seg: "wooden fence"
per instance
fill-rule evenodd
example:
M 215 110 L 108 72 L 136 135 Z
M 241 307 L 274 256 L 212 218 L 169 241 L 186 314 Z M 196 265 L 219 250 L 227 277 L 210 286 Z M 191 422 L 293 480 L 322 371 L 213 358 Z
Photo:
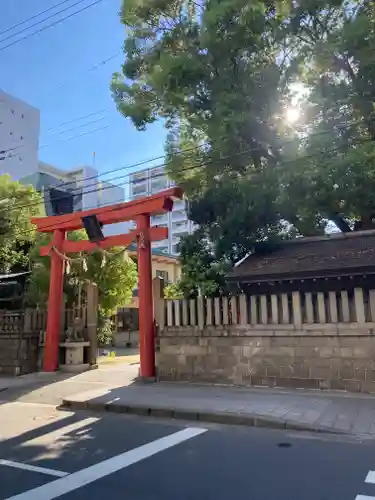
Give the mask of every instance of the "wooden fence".
M 45 335 L 47 324 L 47 309 L 28 309 L 24 311 L 10 311 L 0 310 L 0 335 L 12 333 L 38 333 L 40 337 L 39 343 L 44 346 L 45 340 Z M 139 327 L 139 315 L 137 309 L 132 309 L 120 308 L 112 318 L 115 325 L 116 333 L 131 332 L 137 331 Z M 88 320 L 86 307 L 79 308 L 68 309 L 63 311 L 63 315 L 61 329 L 61 335 L 65 332 L 69 326 L 73 325 L 74 319 L 78 317 L 83 319 L 84 325 L 86 328 Z
M 0 335 L 20 333 L 39 333 L 40 337 L 40 343 L 43 345 L 45 341 L 45 334 L 47 323 L 47 310 L 43 309 L 27 309 L 24 311 L 10 311 L 0 310 Z M 64 310 L 63 313 L 61 332 L 63 334 L 69 326 L 73 325 L 75 317 L 79 317 L 82 318 L 86 327 L 87 323 L 87 310 L 85 306 L 81 308 L 77 308 Z
M 213 298 L 201 298 L 186 300 L 160 300 L 156 309 L 156 320 L 162 330 L 164 327 L 193 326 L 201 328 L 208 326 L 245 325 L 291 325 L 337 323 L 375 323 L 375 290 L 367 291 L 357 287 L 353 291 L 306 293 L 294 292 L 281 294 L 259 295 L 248 296 L 243 294 Z

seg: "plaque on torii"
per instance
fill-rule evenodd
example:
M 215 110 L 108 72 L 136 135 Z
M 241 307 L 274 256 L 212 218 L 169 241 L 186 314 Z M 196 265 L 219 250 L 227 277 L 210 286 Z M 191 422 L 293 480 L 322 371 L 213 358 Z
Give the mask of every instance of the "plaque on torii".
M 60 254 L 87 252 L 119 246 L 129 246 L 132 242 L 137 241 L 139 293 L 140 366 L 140 376 L 147 378 L 155 376 L 155 355 L 151 255 L 151 241 L 163 240 L 168 238 L 168 228 L 162 227 L 150 227 L 150 216 L 172 211 L 174 199 L 182 199 L 183 193 L 180 188 L 175 187 L 148 197 L 142 198 L 128 202 L 68 214 L 31 219 L 38 232 L 53 233 L 53 237 L 50 244 L 41 248 L 40 252 L 42 256 L 49 256 L 51 260 L 50 283 L 48 305 L 48 312 L 45 347 L 43 365 L 45 371 L 55 371 L 58 367 L 58 356 L 61 322 L 64 268 L 65 263 Z M 66 240 L 66 232 L 83 228 L 82 217 L 95 216 L 102 225 L 134 220 L 136 221 L 136 228 L 128 233 L 114 236 L 105 237 L 96 243 L 85 240 L 77 241 Z

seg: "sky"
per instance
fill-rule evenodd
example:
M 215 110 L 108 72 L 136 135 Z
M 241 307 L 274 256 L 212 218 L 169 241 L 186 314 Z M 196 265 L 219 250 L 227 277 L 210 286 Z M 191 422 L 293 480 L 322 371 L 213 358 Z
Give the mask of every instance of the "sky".
M 75 4 L 79 0 L 69 0 L 64 4 L 24 25 L 0 36 L 0 88 L 38 108 L 41 113 L 41 127 L 39 159 L 60 168 L 69 169 L 82 165 L 92 165 L 94 152 L 96 153 L 95 166 L 101 173 L 151 158 L 164 155 L 165 132 L 161 123 L 154 124 L 144 132 L 138 132 L 130 121 L 119 114 L 110 94 L 109 87 L 112 73 L 120 70 L 124 58 L 122 51 L 125 30 L 119 19 L 120 0 L 105 0 L 43 32 L 2 50 L 8 44 L 92 3 L 95 0 L 87 0 L 41 24 L 9 39 L 4 39 L 52 14 Z M 0 33 L 30 17 L 59 3 L 62 0 L 1 0 Z M 107 176 L 107 180 L 126 174 L 126 170 Z M 84 116 L 88 116 L 80 120 L 75 120 Z

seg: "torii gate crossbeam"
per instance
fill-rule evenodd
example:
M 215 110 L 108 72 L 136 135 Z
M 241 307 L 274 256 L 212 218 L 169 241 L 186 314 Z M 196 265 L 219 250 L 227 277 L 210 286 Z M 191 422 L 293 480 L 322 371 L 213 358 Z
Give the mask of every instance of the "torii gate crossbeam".
M 127 246 L 137 239 L 139 294 L 140 365 L 140 375 L 145 378 L 155 377 L 155 369 L 154 320 L 153 311 L 151 253 L 151 242 L 168 238 L 168 229 L 163 227 L 150 227 L 150 216 L 167 212 L 173 210 L 173 199 L 181 199 L 183 195 L 182 189 L 175 187 L 146 198 L 141 198 L 130 202 L 62 215 L 31 219 L 37 228 L 37 232 L 53 233 L 52 243 L 42 248 L 40 252 L 42 256 L 50 256 L 51 261 L 50 282 L 46 338 L 43 367 L 45 371 L 55 371 L 58 367 L 58 357 L 61 322 L 64 264 L 60 254 L 96 251 L 98 247 L 103 249 L 115 246 Z M 132 220 L 136 220 L 136 229 L 127 234 L 107 237 L 96 244 L 86 240 L 74 242 L 66 239 L 66 232 L 83 228 L 82 218 L 94 214 L 103 225 Z

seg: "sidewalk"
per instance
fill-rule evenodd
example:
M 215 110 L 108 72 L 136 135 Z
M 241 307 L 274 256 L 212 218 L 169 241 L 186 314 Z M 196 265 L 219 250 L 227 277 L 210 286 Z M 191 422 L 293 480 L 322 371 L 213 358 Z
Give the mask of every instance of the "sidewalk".
M 263 388 L 245 388 L 223 387 L 182 383 L 162 383 L 144 384 L 137 381 L 139 364 L 122 363 L 119 361 L 100 364 L 98 369 L 75 375 L 56 373 L 38 373 L 16 378 L 0 377 L 0 405 L 9 402 L 21 402 L 52 405 L 56 407 L 65 406 L 74 410 L 87 409 L 198 421 L 277 428 L 346 434 L 375 439 L 375 396 L 337 392 L 290 390 Z
M 64 397 L 83 393 L 94 389 L 97 390 L 107 391 L 133 383 L 134 379 L 138 376 L 139 366 L 117 361 L 100 364 L 98 369 L 88 371 L 80 374 L 52 373 L 35 373 L 18 377 L 0 377 L 0 405 L 9 402 L 21 402 L 52 405 L 57 406 L 61 405 Z
M 87 409 L 144 415 L 159 417 L 243 425 L 344 434 L 375 438 L 375 397 L 368 395 L 362 395 L 334 392 L 323 392 L 258 388 L 237 388 L 209 386 L 181 383 L 167 383 L 143 384 L 135 382 L 126 386 L 105 390 L 101 389 L 63 398 L 63 405 L 75 409 Z
M 79 374 L 71 374 L 59 372 L 48 373 L 44 372 L 34 373 L 16 377 L 0 375 L 0 403 L 11 401 L 20 401 L 54 405 L 60 405 L 64 396 L 80 393 L 94 389 L 110 389 L 131 384 L 138 375 L 139 367 L 139 354 L 137 349 L 129 349 L 115 348 L 116 357 L 99 356 L 98 361 L 98 369 L 92 370 Z

